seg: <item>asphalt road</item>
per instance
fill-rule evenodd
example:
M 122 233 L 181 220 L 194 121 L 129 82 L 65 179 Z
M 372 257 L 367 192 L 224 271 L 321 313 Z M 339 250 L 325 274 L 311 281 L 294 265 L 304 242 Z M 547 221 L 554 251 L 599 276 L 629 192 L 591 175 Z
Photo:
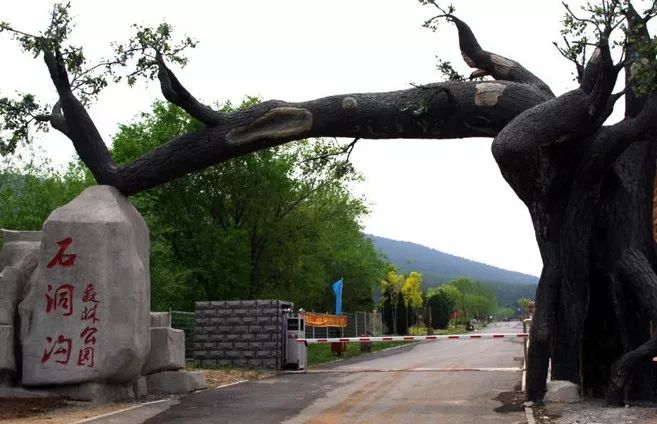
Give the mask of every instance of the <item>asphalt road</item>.
M 519 388 L 521 376 L 522 341 L 518 339 L 493 339 L 489 340 L 449 340 L 418 343 L 407 347 L 376 353 L 364 358 L 355 358 L 312 369 L 308 373 L 286 374 L 224 388 L 199 392 L 183 398 L 180 403 L 149 419 L 146 423 L 322 423 L 428 423 L 469 424 L 526 423 L 523 409 L 510 404 L 508 400 Z M 489 327 L 485 332 L 521 332 L 520 323 L 500 323 Z

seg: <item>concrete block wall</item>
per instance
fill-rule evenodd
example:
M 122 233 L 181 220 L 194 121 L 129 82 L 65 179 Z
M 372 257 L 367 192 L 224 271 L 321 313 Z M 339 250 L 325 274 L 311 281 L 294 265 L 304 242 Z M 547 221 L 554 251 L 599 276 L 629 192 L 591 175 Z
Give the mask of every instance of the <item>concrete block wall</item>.
M 279 300 L 235 300 L 233 301 L 214 301 L 196 302 L 195 317 L 194 357 L 202 367 L 242 367 L 266 369 L 281 369 L 284 358 L 284 316 L 280 311 L 291 303 Z

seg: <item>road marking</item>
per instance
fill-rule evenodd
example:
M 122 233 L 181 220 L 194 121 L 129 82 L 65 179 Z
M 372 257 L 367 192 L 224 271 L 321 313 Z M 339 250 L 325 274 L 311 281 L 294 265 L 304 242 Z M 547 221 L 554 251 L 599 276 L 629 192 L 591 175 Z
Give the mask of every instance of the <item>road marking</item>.
M 92 417 L 87 418 L 73 422 L 73 424 L 80 424 L 89 422 L 103 418 L 115 415 L 142 407 L 160 403 L 169 401 L 173 400 L 170 398 L 166 398 L 168 399 L 163 399 L 134 405 L 130 407 L 125 408 L 111 412 Z
M 311 374 L 336 373 L 365 373 L 406 372 L 518 372 L 522 371 L 522 368 L 514 367 L 489 367 L 467 368 L 429 368 L 425 367 L 413 368 L 352 368 L 344 367 L 346 368 L 324 369 L 307 370 L 306 373 Z

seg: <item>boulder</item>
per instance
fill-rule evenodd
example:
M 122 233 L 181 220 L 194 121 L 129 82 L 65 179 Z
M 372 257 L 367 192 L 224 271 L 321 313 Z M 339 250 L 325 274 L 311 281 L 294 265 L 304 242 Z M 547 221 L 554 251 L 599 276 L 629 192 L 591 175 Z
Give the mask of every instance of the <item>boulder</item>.
M 40 244 L 41 232 L 29 232 L 2 230 L 3 238 L 3 246 L 0 252 L 0 324 L 14 324 L 16 309 L 19 302 L 24 296 L 24 289 L 26 284 L 37 265 L 37 256 Z
M 204 372 L 170 371 L 164 371 L 146 376 L 148 387 L 149 394 L 182 394 L 206 388 L 207 384 Z
M 571 403 L 580 402 L 581 400 L 579 393 L 579 386 L 569 381 L 553 380 L 547 383 L 547 391 L 544 398 L 545 402 L 566 402 Z
M 146 375 L 162 371 L 171 370 L 178 370 L 184 368 L 185 364 L 185 336 L 184 331 L 175 329 L 168 327 L 155 327 L 151 329 L 151 349 L 146 361 L 142 370 L 142 374 Z
M 22 292 L 22 287 L 19 287 L 20 283 L 19 272 L 18 268 L 11 266 L 6 266 L 0 273 L 0 325 L 14 325 L 15 312 L 19 296 L 19 292 Z
M 170 312 L 150 312 L 151 322 L 150 327 L 170 327 Z
M 13 382 L 16 372 L 16 364 L 14 354 L 14 329 L 13 325 L 0 325 L 0 387 L 5 386 L 10 386 Z
M 24 257 L 30 254 L 38 255 L 42 235 L 42 231 L 15 231 L 2 229 L 3 246 L 0 252 L 0 272 L 5 266 L 14 265 L 20 263 Z
M 32 275 L 27 296 L 19 305 L 21 324 L 21 341 L 23 349 L 22 379 L 23 385 L 50 385 L 100 382 L 112 384 L 131 384 L 139 375 L 150 349 L 150 317 L 149 234 L 144 220 L 124 196 L 115 189 L 107 186 L 94 186 L 87 189 L 68 204 L 53 211 L 44 224 L 36 271 Z

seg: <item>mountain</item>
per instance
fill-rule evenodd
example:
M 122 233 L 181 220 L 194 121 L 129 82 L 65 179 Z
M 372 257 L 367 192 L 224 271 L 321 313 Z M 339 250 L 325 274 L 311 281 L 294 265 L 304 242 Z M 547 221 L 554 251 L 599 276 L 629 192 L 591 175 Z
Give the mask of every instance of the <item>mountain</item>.
M 425 288 L 436 286 L 453 279 L 460 277 L 468 277 L 492 286 L 501 304 L 510 304 L 522 297 L 534 298 L 538 277 L 518 272 L 511 271 L 452 255 L 418 244 L 390 239 L 372 235 L 368 235 L 376 247 L 389 261 L 397 266 L 402 273 L 417 271 L 424 275 L 423 284 Z

